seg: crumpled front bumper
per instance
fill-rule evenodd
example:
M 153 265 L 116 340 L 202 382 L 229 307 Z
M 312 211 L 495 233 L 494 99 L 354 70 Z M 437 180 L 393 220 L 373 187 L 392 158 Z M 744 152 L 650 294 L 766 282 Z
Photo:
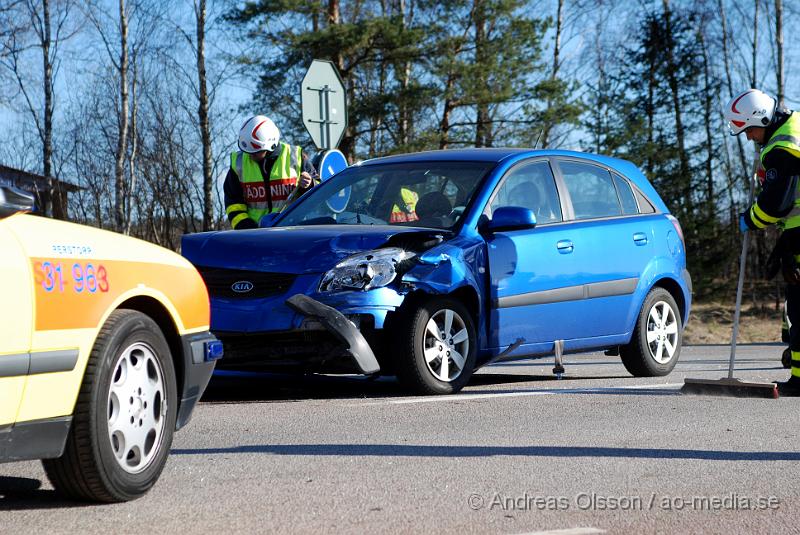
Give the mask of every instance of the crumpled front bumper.
M 374 374 L 380 371 L 380 366 L 369 344 L 362 334 L 350 320 L 337 310 L 303 294 L 297 294 L 286 300 L 286 304 L 293 310 L 307 318 L 316 320 L 345 345 L 347 353 L 351 355 L 362 374 Z

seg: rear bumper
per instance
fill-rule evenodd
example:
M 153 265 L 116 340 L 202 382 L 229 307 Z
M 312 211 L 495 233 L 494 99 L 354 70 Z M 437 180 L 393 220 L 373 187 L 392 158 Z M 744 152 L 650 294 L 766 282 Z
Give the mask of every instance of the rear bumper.
M 179 408 L 176 423 L 176 430 L 181 428 L 189 422 L 193 409 L 203 393 L 209 381 L 215 366 L 216 360 L 222 357 L 221 343 L 209 331 L 184 336 L 181 338 L 183 351 L 183 377 Z

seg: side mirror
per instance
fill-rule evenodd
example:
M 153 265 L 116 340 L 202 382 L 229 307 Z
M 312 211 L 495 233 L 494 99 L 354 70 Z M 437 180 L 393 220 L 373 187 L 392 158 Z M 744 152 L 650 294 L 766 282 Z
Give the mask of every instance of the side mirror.
M 263 215 L 260 219 L 259 222 L 259 228 L 271 227 L 277 217 L 280 215 L 279 212 L 274 212 Z
M 536 218 L 533 211 L 526 208 L 515 206 L 507 206 L 496 209 L 492 214 L 492 218 L 485 226 L 486 231 L 492 232 L 531 229 L 536 226 Z
M 27 212 L 32 211 L 35 205 L 34 198 L 32 194 L 11 186 L 0 186 L 0 218 L 9 216 L 19 212 Z

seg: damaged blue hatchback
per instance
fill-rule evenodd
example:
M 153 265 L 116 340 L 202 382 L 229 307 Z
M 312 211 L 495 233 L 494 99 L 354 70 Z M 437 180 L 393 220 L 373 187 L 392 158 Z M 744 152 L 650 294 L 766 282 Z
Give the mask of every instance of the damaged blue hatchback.
M 681 227 L 646 178 L 633 164 L 622 160 L 570 151 L 506 149 L 472 149 L 427 152 L 375 159 L 347 168 L 310 191 L 282 213 L 266 218 L 260 229 L 193 234 L 183 237 L 182 251 L 204 277 L 211 297 L 211 330 L 224 343 L 226 357 L 216 367 L 224 369 L 395 375 L 409 390 L 430 395 L 459 392 L 477 368 L 499 360 L 555 355 L 555 373 L 562 373 L 562 354 L 601 349 L 618 356 L 633 376 L 668 375 L 679 358 L 683 329 L 690 312 L 691 288 Z

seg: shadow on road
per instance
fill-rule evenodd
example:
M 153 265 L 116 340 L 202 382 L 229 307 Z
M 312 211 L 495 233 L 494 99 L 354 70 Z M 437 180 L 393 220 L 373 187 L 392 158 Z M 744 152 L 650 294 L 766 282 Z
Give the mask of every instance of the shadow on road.
M 7 510 L 63 509 L 62 508 L 93 506 L 93 504 L 77 502 L 66 500 L 53 490 L 45 490 L 41 489 L 42 482 L 38 479 L 15 477 L 0 476 L 0 511 Z
M 376 399 L 413 396 L 401 386 L 394 377 L 382 377 L 375 379 L 358 376 L 332 376 L 312 375 L 304 376 L 261 373 L 229 373 L 214 375 L 201 400 L 205 403 L 272 402 L 281 402 L 320 399 Z M 554 386 L 564 384 L 568 380 L 573 386 L 576 381 L 586 381 L 616 379 L 634 379 L 628 375 L 610 375 L 578 377 L 566 375 L 563 381 L 559 381 L 551 374 L 532 375 L 528 374 L 493 373 L 476 373 L 462 392 L 466 395 L 473 393 L 491 393 L 500 392 L 472 388 L 497 385 L 527 383 L 548 383 Z M 663 393 L 645 389 L 639 392 L 624 388 L 610 393 L 626 394 Z M 504 390 L 501 392 L 518 392 L 526 390 Z
M 336 377 L 316 375 L 303 376 L 259 373 L 237 374 L 214 375 L 200 401 L 209 403 L 264 402 L 281 402 L 314 399 L 356 399 L 394 397 L 406 395 L 394 378 L 384 377 L 373 379 L 367 377 L 355 376 Z
M 224 448 L 173 449 L 171 454 L 178 455 L 249 454 L 255 453 L 275 455 L 298 456 L 403 457 L 442 457 L 453 458 L 507 456 L 532 457 L 567 457 L 645 459 L 664 459 L 726 461 L 800 461 L 800 452 L 741 451 L 642 448 L 582 447 L 554 446 L 479 446 L 368 444 L 286 444 L 284 445 L 249 445 Z

